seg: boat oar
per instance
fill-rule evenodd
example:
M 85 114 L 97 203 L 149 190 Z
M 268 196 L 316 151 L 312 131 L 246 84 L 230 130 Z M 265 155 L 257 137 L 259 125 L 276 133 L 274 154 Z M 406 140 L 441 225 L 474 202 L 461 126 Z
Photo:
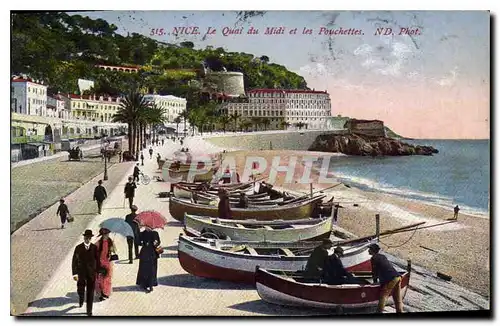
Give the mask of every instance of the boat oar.
M 427 222 L 419 222 L 421 223 L 417 223 L 410 225 L 398 228 L 387 230 L 383 232 L 380 233 L 379 236 L 391 234 L 395 233 L 411 231 L 408 229 L 419 226 L 426 223 Z M 357 238 L 336 243 L 336 245 L 343 245 L 351 243 L 358 242 L 366 240 L 370 240 L 378 236 L 376 235 L 378 234 L 373 234 L 373 235 Z
M 339 184 L 336 184 L 332 186 L 314 191 L 312 194 L 314 194 L 318 192 L 321 192 L 331 189 L 340 185 L 342 185 L 342 183 L 337 183 Z M 302 191 L 297 191 L 304 194 L 304 196 L 310 196 L 311 194 L 312 193 L 307 194 L 306 193 Z

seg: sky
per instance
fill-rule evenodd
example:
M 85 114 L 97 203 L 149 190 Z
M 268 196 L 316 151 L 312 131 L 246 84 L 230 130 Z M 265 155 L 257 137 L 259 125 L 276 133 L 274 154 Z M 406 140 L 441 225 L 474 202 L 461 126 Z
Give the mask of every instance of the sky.
M 256 56 L 267 55 L 271 62 L 283 65 L 304 77 L 311 89 L 329 91 L 333 114 L 365 119 L 379 119 L 396 132 L 407 137 L 426 139 L 488 139 L 490 130 L 490 14 L 484 11 L 267 11 L 264 15 L 251 18 L 245 21 L 238 21 L 235 11 L 104 11 L 100 12 L 78 12 L 93 18 L 101 18 L 116 25 L 120 34 L 139 33 L 169 43 L 192 41 L 197 49 L 208 46 L 223 47 L 226 51 L 251 53 Z M 200 35 L 173 35 L 174 27 L 199 27 Z M 321 28 L 332 30 L 352 30 L 352 35 L 318 35 Z M 264 35 L 267 27 L 284 27 L 284 35 Z M 224 36 L 223 31 L 243 28 L 243 33 Z M 151 29 L 162 29 L 166 35 L 151 35 Z M 259 30 L 259 34 L 247 35 L 250 26 Z M 209 26 L 216 30 L 215 34 L 205 35 Z M 400 33 L 403 27 L 415 34 Z M 303 34 L 304 28 L 312 30 L 312 34 Z M 378 30 L 389 35 L 375 35 Z M 296 28 L 296 34 L 289 33 Z

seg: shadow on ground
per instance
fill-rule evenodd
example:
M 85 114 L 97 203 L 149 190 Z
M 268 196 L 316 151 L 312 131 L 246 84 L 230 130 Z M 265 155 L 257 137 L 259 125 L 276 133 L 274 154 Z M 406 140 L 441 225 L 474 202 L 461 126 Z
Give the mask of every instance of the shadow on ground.
M 338 312 L 334 309 L 321 309 L 297 307 L 289 307 L 268 303 L 263 300 L 254 300 L 229 306 L 229 308 L 248 312 L 265 314 L 270 315 L 293 316 L 343 316 L 353 314 L 359 314 L 374 313 L 373 311 L 369 311 L 365 309 L 346 309 L 342 312 Z
M 78 305 L 77 305 L 58 311 L 60 310 L 54 310 L 26 313 L 22 315 L 16 317 L 22 320 L 24 316 L 25 317 L 48 316 L 46 317 L 59 316 L 78 316 L 87 317 L 85 312 L 71 313 L 68 312 L 73 309 L 78 308 Z
M 178 287 L 200 289 L 213 289 L 236 290 L 253 290 L 256 288 L 252 285 L 235 283 L 223 281 L 207 279 L 198 277 L 188 274 L 177 274 L 175 275 L 163 276 L 158 278 L 158 284 L 162 285 Z
M 72 303 L 76 305 L 78 304 L 78 296 L 76 292 L 68 292 L 65 297 L 60 297 L 44 298 L 36 300 L 33 301 L 28 304 L 28 307 L 43 308 L 57 307 Z

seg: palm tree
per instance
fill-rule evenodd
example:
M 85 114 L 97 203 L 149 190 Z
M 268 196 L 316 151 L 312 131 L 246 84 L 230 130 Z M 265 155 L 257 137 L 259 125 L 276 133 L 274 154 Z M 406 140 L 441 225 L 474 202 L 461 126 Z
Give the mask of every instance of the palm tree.
M 305 125 L 305 123 L 301 122 L 297 122 L 299 123 L 295 123 L 295 127 L 297 127 L 300 131 Z
M 137 133 L 137 124 L 138 120 L 139 112 L 143 110 L 147 107 L 147 103 L 141 94 L 135 90 L 131 90 L 120 103 L 120 107 L 117 112 L 113 117 L 113 122 L 127 123 L 128 127 L 128 140 L 129 152 L 132 156 L 136 154 L 135 147 L 135 141 Z
M 269 126 L 271 122 L 269 118 L 264 118 L 263 117 L 262 122 L 263 126 L 266 131 Z
M 178 127 L 181 122 L 182 122 L 182 118 L 180 115 L 176 117 L 173 121 L 176 125 L 176 133 L 178 136 Z
M 231 120 L 231 118 L 226 115 L 223 116 L 219 118 L 219 122 L 222 124 L 222 128 L 224 133 L 226 132 L 226 126 Z
M 284 120 L 280 123 L 281 128 L 285 129 L 286 130 L 291 124 Z
M 257 131 L 262 121 L 260 117 L 255 117 L 251 118 L 251 121 L 254 126 L 256 130 Z
M 190 119 L 190 115 L 187 110 L 185 110 L 179 114 L 179 117 L 183 119 L 184 123 L 184 132 L 186 132 L 186 123 L 188 119 Z M 194 126 L 193 128 L 193 134 L 194 132 Z M 192 123 L 192 121 L 190 120 L 191 125 Z
M 233 132 L 237 131 L 236 130 L 237 123 L 238 121 L 241 117 L 241 115 L 236 112 L 236 113 L 231 114 L 229 117 L 232 122 L 233 120 L 234 125 L 233 126 Z

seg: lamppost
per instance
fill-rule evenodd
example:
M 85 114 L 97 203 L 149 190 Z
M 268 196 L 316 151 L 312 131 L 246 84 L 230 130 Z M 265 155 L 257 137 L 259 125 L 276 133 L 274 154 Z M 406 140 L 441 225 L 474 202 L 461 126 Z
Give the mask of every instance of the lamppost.
M 107 152 L 108 144 L 106 144 L 104 148 L 104 160 L 105 164 L 104 167 L 104 173 L 103 180 L 106 181 L 108 180 L 108 176 L 107 163 L 108 158 L 106 157 L 108 156 Z

